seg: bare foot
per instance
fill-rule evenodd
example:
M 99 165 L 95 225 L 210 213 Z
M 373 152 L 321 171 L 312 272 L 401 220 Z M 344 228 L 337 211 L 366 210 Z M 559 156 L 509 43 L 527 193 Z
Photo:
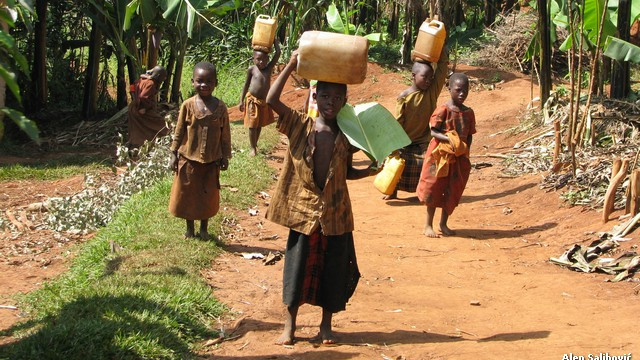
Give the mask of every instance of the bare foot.
M 257 148 L 252 148 L 250 151 L 250 155 L 253 156 L 257 156 L 258 150 L 257 152 Z
M 275 342 L 276 345 L 293 345 L 294 341 L 294 334 L 289 331 L 285 329 L 281 335 Z
M 446 224 L 440 224 L 440 229 L 443 235 L 447 236 L 451 236 L 456 235 L 456 233 L 455 231 L 450 229 Z
M 436 233 L 432 227 L 433 226 L 426 226 L 423 233 L 428 237 L 433 238 L 438 238 L 441 237 L 437 234 Z
M 381 198 L 384 200 L 390 200 L 397 199 L 397 191 L 395 191 L 391 194 L 389 195 L 385 195 Z
M 186 231 L 184 235 L 185 239 L 192 238 L 196 237 L 195 236 L 194 232 L 189 230 L 187 231 Z
M 210 236 L 208 232 L 206 231 L 202 231 L 202 229 L 198 235 L 198 237 L 202 240 L 206 241 L 210 240 Z
M 322 340 L 322 344 L 326 345 L 330 345 L 337 344 L 337 340 L 334 334 L 331 329 L 321 329 L 319 335 L 318 333 L 318 337 Z

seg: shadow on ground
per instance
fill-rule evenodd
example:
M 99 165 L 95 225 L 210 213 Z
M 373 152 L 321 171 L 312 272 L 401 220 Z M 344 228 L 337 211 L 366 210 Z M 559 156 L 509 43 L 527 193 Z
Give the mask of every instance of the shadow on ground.
M 196 357 L 188 343 L 193 340 L 216 337 L 216 333 L 205 326 L 188 312 L 179 312 L 164 304 L 133 295 L 121 296 L 94 296 L 80 298 L 63 306 L 57 315 L 40 319 L 30 320 L 16 325 L 7 330 L 0 332 L 0 336 L 24 337 L 0 347 L 0 358 L 7 359 L 81 359 L 166 358 L 169 353 L 183 358 Z

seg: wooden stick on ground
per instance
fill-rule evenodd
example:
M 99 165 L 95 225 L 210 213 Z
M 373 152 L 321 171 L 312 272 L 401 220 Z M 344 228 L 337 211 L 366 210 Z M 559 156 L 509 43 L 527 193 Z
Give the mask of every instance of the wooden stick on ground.
M 619 171 L 611 181 L 605 195 L 603 210 L 603 220 L 605 223 L 609 220 L 609 216 L 613 210 L 614 205 L 615 201 L 615 194 L 618 187 L 626 177 L 627 170 L 629 166 L 629 159 L 622 160 L 622 165 Z
M 618 158 L 616 160 L 615 158 L 612 164 L 612 170 L 610 178 L 610 182 L 613 181 L 613 180 L 620 170 L 622 165 L 622 160 Z
M 633 217 L 637 214 L 640 208 L 640 170 L 633 170 L 629 187 L 631 196 L 630 197 L 630 213 Z
M 561 127 L 560 120 L 556 120 L 555 122 L 554 120 L 555 142 L 554 152 L 553 159 L 553 167 L 555 167 L 558 163 L 562 145 L 561 132 Z

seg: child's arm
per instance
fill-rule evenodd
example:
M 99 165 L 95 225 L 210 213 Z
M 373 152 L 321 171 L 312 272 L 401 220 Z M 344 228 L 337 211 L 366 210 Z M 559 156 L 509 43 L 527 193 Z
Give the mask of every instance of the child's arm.
M 221 138 L 222 157 L 220 167 L 221 170 L 226 170 L 228 167 L 229 160 L 232 156 L 231 149 L 231 144 L 230 125 L 229 121 L 228 110 L 226 110 L 223 116 Z
M 450 139 L 444 133 L 437 129 L 433 127 L 431 129 L 431 136 L 436 139 L 442 142 L 450 143 Z
M 279 40 L 276 38 L 274 42 L 275 53 L 274 54 L 272 58 L 272 59 L 267 66 L 268 67 L 270 71 L 272 71 L 274 66 L 276 65 L 279 60 L 281 53 L 280 45 L 279 44 Z
M 353 160 L 353 153 L 349 153 L 349 156 L 347 162 L 347 180 L 355 180 L 360 179 L 376 174 L 378 171 L 375 166 L 376 164 L 372 162 L 367 168 L 363 169 L 357 169 L 352 166 Z
M 280 97 L 287 80 L 293 71 L 297 66 L 297 58 L 298 54 L 297 51 L 294 51 L 291 56 L 290 60 L 278 77 L 274 83 L 270 88 L 266 98 L 268 104 L 277 114 L 281 116 L 291 110 L 288 106 L 281 102 Z
M 178 149 L 182 142 L 182 138 L 184 137 L 185 129 L 186 128 L 185 123 L 187 112 L 186 107 L 184 102 L 181 107 L 176 125 L 173 136 L 172 142 L 170 146 L 171 154 L 169 166 L 175 173 L 177 173 L 178 167 Z
M 252 66 L 250 66 L 247 71 L 247 75 L 243 89 L 239 106 L 239 110 L 242 112 L 246 111 L 245 110 L 245 106 L 244 101 L 245 103 L 245 97 L 249 87 L 251 81 L 252 75 Z
M 472 134 L 469 134 L 467 138 L 467 142 L 466 142 L 468 150 L 471 146 L 472 142 Z

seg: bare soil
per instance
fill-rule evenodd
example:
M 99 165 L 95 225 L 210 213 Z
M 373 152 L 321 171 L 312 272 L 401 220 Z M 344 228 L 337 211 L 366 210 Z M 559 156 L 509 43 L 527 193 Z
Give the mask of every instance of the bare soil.
M 558 256 L 574 243 L 587 244 L 596 237 L 593 232 L 610 230 L 616 221 L 602 224 L 599 213 L 563 204 L 556 193 L 539 190 L 540 174 L 501 179 L 499 161 L 481 155 L 502 152 L 527 135 L 496 134 L 517 124 L 517 117 L 529 101 L 532 87 L 527 77 L 493 70 L 459 65 L 458 69 L 477 79 L 502 79 L 492 86 L 477 82 L 466 103 L 476 111 L 478 133 L 472 147 L 472 164 L 490 163 L 494 166 L 473 170 L 462 202 L 450 218 L 450 226 L 458 232 L 457 236 L 428 239 L 422 233 L 426 212 L 412 193 L 399 192 L 400 199 L 384 202 L 369 178 L 348 183 L 356 222 L 354 237 L 362 279 L 346 310 L 334 316 L 334 327 L 341 344 L 328 347 L 311 340 L 318 332 L 320 309 L 305 304 L 300 310 L 295 345 L 279 346 L 272 344 L 282 331 L 285 310 L 281 300 L 282 260 L 266 267 L 261 260 L 246 260 L 240 253 L 260 252 L 264 254 L 284 252 L 288 230 L 263 219 L 269 197 L 258 197 L 259 212 L 256 217 L 242 211 L 234 235 L 226 240 L 225 253 L 214 260 L 211 267 L 201 271 L 216 297 L 229 306 L 231 313 L 219 322 L 227 341 L 206 341 L 201 355 L 210 359 L 474 359 L 519 358 L 562 359 L 564 354 L 583 355 L 605 353 L 620 355 L 640 352 L 635 329 L 638 311 L 638 275 L 631 281 L 609 284 L 610 275 L 577 273 L 548 263 L 549 256 Z M 68 246 L 86 239 L 80 236 L 59 242 L 50 231 L 36 229 L 18 233 L 0 233 L 0 305 L 12 305 L 14 293 L 29 291 L 68 268 Z M 16 210 L 49 196 L 68 194 L 81 190 L 81 177 L 51 182 L 0 182 L 0 211 Z M 407 78 L 372 64 L 365 84 L 349 87 L 349 102 L 377 101 L 394 112 L 395 96 L 408 86 Z M 308 90 L 288 87 L 285 94 L 286 103 L 303 105 Z M 18 322 L 19 311 L 0 308 L 0 330 Z M 270 157 L 270 164 L 280 170 L 286 145 L 282 144 Z M 626 248 L 637 244 L 638 234 L 632 233 Z M 232 121 L 241 117 L 234 107 L 229 111 Z M 367 166 L 364 156 L 358 155 L 356 165 Z M 444 103 L 448 95 L 445 90 L 439 100 Z
M 221 326 L 230 340 L 204 348 L 209 359 L 482 359 L 513 358 L 562 359 L 564 354 L 582 355 L 605 353 L 621 355 L 640 351 L 635 329 L 638 297 L 638 282 L 609 283 L 610 275 L 577 273 L 548 263 L 549 257 L 558 256 L 575 243 L 587 244 L 596 237 L 593 232 L 610 230 L 614 223 L 602 224 L 599 213 L 563 204 L 556 193 L 546 193 L 538 188 L 541 175 L 528 175 L 512 179 L 500 178 L 499 161 L 480 155 L 505 151 L 523 136 L 493 135 L 518 123 L 516 117 L 530 100 L 531 86 L 528 77 L 462 65 L 458 69 L 478 79 L 501 78 L 501 82 L 493 86 L 477 83 L 467 102 L 476 112 L 478 133 L 472 146 L 472 163 L 490 162 L 495 166 L 473 170 L 461 204 L 450 219 L 450 226 L 458 231 L 457 236 L 431 239 L 422 235 L 426 210 L 412 193 L 399 192 L 400 200 L 384 202 L 369 178 L 348 183 L 357 226 L 354 235 L 359 265 L 362 277 L 346 311 L 334 315 L 334 327 L 341 344 L 336 346 L 321 345 L 312 339 L 318 332 L 321 309 L 307 305 L 301 307 L 298 320 L 297 341 L 292 347 L 272 344 L 282 331 L 285 311 L 281 301 L 282 260 L 267 267 L 259 260 L 247 260 L 239 254 L 257 252 L 265 254 L 284 252 L 288 230 L 263 219 L 268 199 L 262 199 L 258 216 L 242 214 L 237 238 L 227 242 L 226 251 L 203 274 L 212 287 L 215 296 L 231 308 L 232 314 Z M 398 94 L 408 85 L 398 74 L 386 72 L 376 66 L 370 66 L 369 76 L 363 85 L 349 87 L 349 97 L 351 102 L 378 101 L 392 111 L 395 105 L 394 94 Z M 288 103 L 304 102 L 306 90 L 298 90 L 299 95 L 287 94 Z M 272 164 L 279 169 L 285 144 L 274 153 Z M 368 162 L 360 155 L 358 163 L 363 166 Z M 448 95 L 445 90 L 439 100 L 444 103 Z

